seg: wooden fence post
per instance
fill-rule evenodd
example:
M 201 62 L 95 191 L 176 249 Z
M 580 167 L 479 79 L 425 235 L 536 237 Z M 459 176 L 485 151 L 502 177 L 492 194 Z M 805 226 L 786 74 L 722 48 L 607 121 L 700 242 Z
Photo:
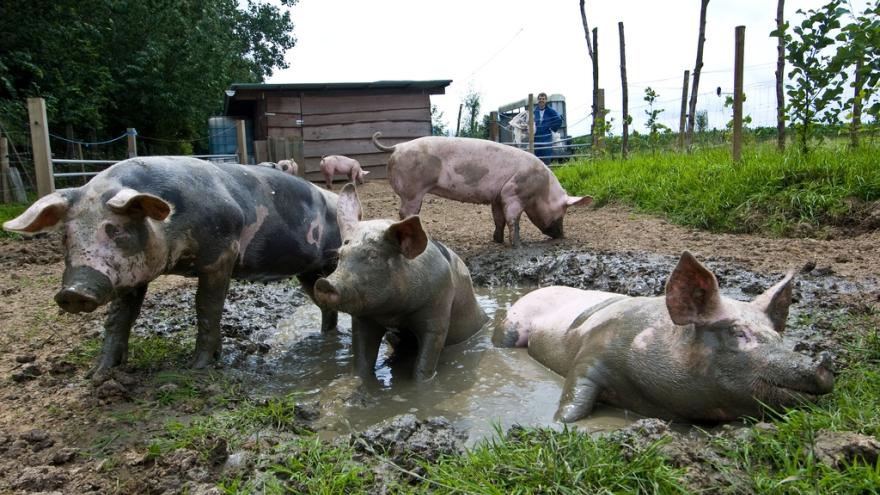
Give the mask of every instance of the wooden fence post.
M 689 69 L 684 71 L 682 94 L 679 128 L 678 144 L 680 151 L 684 151 L 685 147 L 685 134 L 687 115 L 688 92 L 689 86 L 690 73 Z
M 245 120 L 237 120 L 236 123 L 238 155 L 239 155 L 239 160 L 241 164 L 248 164 L 248 156 L 246 139 Z
M 535 153 L 535 131 L 534 127 L 535 123 L 534 118 L 534 95 L 531 93 L 529 93 L 528 98 L 528 109 L 527 107 L 528 115 L 528 151 L 533 154 Z
M 597 148 L 600 152 L 604 151 L 604 147 L 605 141 L 604 137 L 605 131 L 605 95 L 604 88 L 599 88 L 597 91 L 597 113 L 596 136 L 596 140 Z
M 628 93 L 625 51 L 624 24 L 618 21 L 620 44 L 620 62 L 622 90 L 622 125 L 621 154 L 625 160 L 628 154 L 628 134 L 629 130 Z
M 2 200 L 5 205 L 11 203 L 9 172 L 8 147 L 7 142 L 7 138 L 0 136 L 0 188 L 2 188 Z
M 745 26 L 737 26 L 735 29 L 735 56 L 734 79 L 733 131 L 732 147 L 733 161 L 738 164 L 741 160 L 742 138 L 742 128 L 743 114 L 742 110 L 743 102 L 743 84 L 744 50 Z
M 599 58 L 598 35 L 597 28 L 594 27 L 592 31 L 593 47 L 592 71 L 593 75 L 593 96 L 592 113 L 591 140 L 594 147 L 598 145 L 597 133 L 597 129 L 596 129 L 599 116 L 598 100 L 599 84 Z
M 490 114 L 490 140 L 494 141 L 498 143 L 500 134 L 499 131 L 498 112 L 493 110 Z
M 137 134 L 136 129 L 132 128 L 127 128 L 126 135 L 127 133 L 127 158 L 137 157 L 137 142 L 136 138 Z
M 53 167 L 51 159 L 51 154 L 45 100 L 39 97 L 27 99 L 28 110 L 32 149 L 37 184 L 37 196 L 41 198 L 55 191 L 54 186 Z

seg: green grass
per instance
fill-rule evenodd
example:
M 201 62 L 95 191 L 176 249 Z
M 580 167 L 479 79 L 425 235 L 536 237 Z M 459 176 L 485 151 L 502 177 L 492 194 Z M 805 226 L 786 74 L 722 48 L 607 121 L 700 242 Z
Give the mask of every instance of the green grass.
M 29 203 L 22 204 L 0 204 L 0 226 L 3 223 L 16 217 L 23 213 L 29 205 Z M 7 231 L 0 229 L 0 238 L 6 237 L 7 238 L 20 239 L 21 237 L 19 234 L 7 232 Z
M 675 223 L 720 232 L 761 232 L 779 235 L 790 235 L 827 225 L 846 227 L 860 220 L 866 204 L 880 199 L 880 167 L 876 166 L 880 151 L 874 146 L 866 146 L 853 151 L 833 146 L 816 149 L 806 156 L 791 150 L 781 154 L 771 145 L 757 145 L 744 150 L 742 163 L 734 166 L 728 148 L 698 150 L 691 154 L 668 152 L 656 154 L 635 154 L 625 161 L 606 159 L 576 161 L 555 171 L 565 189 L 572 195 L 591 194 L 599 206 L 612 202 L 629 204 L 641 211 L 665 216 Z
M 232 409 L 219 409 L 209 415 L 195 417 L 190 422 L 172 421 L 166 425 L 164 433 L 151 441 L 149 451 L 152 456 L 159 456 L 180 448 L 190 448 L 207 456 L 214 439 L 224 438 L 228 443 L 231 450 L 240 445 L 255 432 L 265 429 L 297 435 L 311 433 L 302 427 L 297 418 L 297 403 L 294 394 L 265 399 L 261 401 L 247 400 L 241 402 Z

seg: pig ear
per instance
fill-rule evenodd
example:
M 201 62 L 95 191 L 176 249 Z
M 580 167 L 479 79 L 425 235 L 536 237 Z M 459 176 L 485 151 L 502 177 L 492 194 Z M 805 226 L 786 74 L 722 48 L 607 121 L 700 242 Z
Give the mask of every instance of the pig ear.
M 792 300 L 794 271 L 789 271 L 783 279 L 755 299 L 752 303 L 754 305 L 766 313 L 773 325 L 775 330 L 779 333 L 783 332 Z
M 363 177 L 364 176 L 370 173 L 370 171 L 363 170 L 361 173 Z
M 428 239 L 418 216 L 414 215 L 391 225 L 386 232 L 385 237 L 393 243 L 398 245 L 403 255 L 409 259 L 413 259 L 422 253 L 426 249 Z
M 566 207 L 577 206 L 586 206 L 590 204 L 594 199 L 590 196 L 578 197 L 568 196 L 566 200 Z
M 698 324 L 705 324 L 716 320 L 721 307 L 721 302 L 718 284 L 714 274 L 696 260 L 690 252 L 685 251 L 669 278 L 666 285 L 666 305 L 673 322 L 677 325 Z
M 337 207 L 337 221 L 343 237 L 347 236 L 353 229 L 356 224 L 362 219 L 362 210 L 355 186 L 351 183 L 347 183 L 340 192 Z
M 141 193 L 133 189 L 127 188 L 123 188 L 114 196 L 105 203 L 109 209 L 115 213 L 131 216 L 143 216 L 151 218 L 158 221 L 163 221 L 171 214 L 172 206 L 164 200 L 151 194 L 145 193 Z
M 61 221 L 74 199 L 73 189 L 65 189 L 45 196 L 37 201 L 19 216 L 3 224 L 3 229 L 12 232 L 32 234 L 40 232 L 53 230 Z

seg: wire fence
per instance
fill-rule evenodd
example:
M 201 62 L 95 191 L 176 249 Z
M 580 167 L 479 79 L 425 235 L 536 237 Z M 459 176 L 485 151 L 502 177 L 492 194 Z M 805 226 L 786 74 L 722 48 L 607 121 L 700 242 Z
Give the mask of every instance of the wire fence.
M 66 129 L 65 136 L 50 130 L 48 137 L 51 151 L 52 173 L 55 189 L 81 186 L 102 170 L 128 157 L 133 150 L 129 149 L 128 137 L 134 137 L 138 156 L 172 155 L 184 155 L 216 162 L 235 163 L 239 162 L 237 154 L 194 153 L 190 150 L 208 151 L 207 143 L 221 134 L 235 134 L 235 129 L 228 129 L 192 139 L 174 139 L 156 138 L 140 135 L 133 129 L 111 136 L 98 136 L 98 132 L 92 131 L 87 139 L 72 133 L 70 129 Z M 7 194 L 15 198 L 26 197 L 28 201 L 37 197 L 37 185 L 34 159 L 27 122 L 5 125 L 0 121 L 0 136 L 7 138 L 8 148 L 8 164 L 18 179 L 7 180 Z M 13 194 L 12 187 L 22 188 Z M 181 154 L 180 150 L 189 151 Z

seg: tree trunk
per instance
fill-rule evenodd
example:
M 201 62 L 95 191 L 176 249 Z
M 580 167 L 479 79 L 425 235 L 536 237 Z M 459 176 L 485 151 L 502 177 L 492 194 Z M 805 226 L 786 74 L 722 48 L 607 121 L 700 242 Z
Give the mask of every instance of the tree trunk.
M 785 103 L 783 90 L 783 86 L 785 59 L 785 46 L 783 29 L 784 25 L 783 14 L 784 16 L 784 0 L 778 0 L 776 22 L 779 35 L 777 49 L 776 91 L 777 105 L 777 146 L 780 151 L 784 151 L 785 147 Z
M 696 61 L 693 76 L 689 106 L 688 118 L 687 141 L 688 149 L 692 146 L 693 142 L 695 123 L 695 117 L 699 82 L 701 69 L 703 65 L 702 57 L 705 40 L 706 13 L 709 0 L 701 0 L 701 4 L 700 23 Z
M 861 93 L 864 79 L 861 73 L 864 59 L 864 55 L 859 55 L 856 61 L 855 71 L 854 90 L 852 121 L 850 131 L 850 143 L 852 148 L 857 148 L 859 145 L 859 134 L 861 123 L 862 102 Z
M 628 91 L 626 67 L 625 47 L 624 26 L 623 22 L 618 22 L 619 29 L 620 49 L 620 62 L 622 89 L 622 128 L 621 151 L 622 157 L 626 160 L 628 153 L 628 122 L 629 118 L 628 109 Z

